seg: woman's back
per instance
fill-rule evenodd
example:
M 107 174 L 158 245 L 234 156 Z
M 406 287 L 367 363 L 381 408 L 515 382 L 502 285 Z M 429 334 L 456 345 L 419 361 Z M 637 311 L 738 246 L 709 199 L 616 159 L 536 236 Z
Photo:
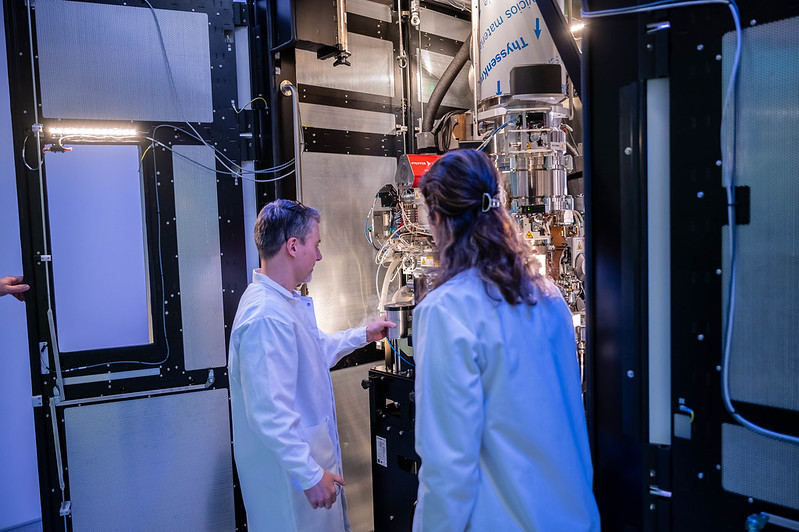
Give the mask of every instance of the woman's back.
M 429 294 L 415 311 L 413 332 L 416 343 L 417 450 L 422 458 L 420 501 L 415 524 L 417 530 L 557 530 L 580 531 L 599 530 L 599 519 L 591 488 L 592 470 L 581 396 L 575 344 L 570 312 L 555 287 L 548 283 L 538 292 L 536 305 L 506 303 L 495 288 L 490 297 L 475 268 L 458 274 Z

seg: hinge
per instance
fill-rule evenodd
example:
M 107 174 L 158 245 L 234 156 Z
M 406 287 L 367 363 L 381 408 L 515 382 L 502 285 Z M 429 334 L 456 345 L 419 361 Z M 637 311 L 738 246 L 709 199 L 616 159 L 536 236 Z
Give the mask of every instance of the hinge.
M 39 407 L 43 404 L 41 395 L 37 395 L 32 397 L 32 403 L 33 407 Z

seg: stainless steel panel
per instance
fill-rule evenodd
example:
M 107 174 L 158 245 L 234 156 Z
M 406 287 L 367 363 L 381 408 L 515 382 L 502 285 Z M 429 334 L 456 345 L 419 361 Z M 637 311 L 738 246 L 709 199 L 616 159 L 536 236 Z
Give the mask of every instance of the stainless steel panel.
M 433 10 L 422 8 L 420 11 L 420 27 L 421 31 L 458 41 L 465 41 L 471 32 L 471 24 L 468 20 L 464 20 L 450 16 L 444 14 Z
M 422 70 L 422 88 L 421 95 L 424 103 L 428 102 L 431 94 L 440 78 L 454 57 L 426 50 L 422 50 L 420 54 Z M 473 92 L 468 80 L 468 72 L 472 62 L 468 61 L 462 69 L 443 98 L 442 105 L 452 107 L 468 109 L 473 105 Z
M 207 14 L 156 9 L 176 89 L 172 88 L 153 14 L 148 8 L 57 0 L 36 0 L 36 27 L 43 116 L 49 118 L 213 122 L 208 23 Z
M 352 66 L 333 67 L 334 58 L 321 61 L 316 58 L 316 53 L 302 50 L 296 50 L 297 83 L 302 84 L 344 90 L 348 90 L 377 95 L 391 97 L 395 96 L 394 71 L 394 55 L 392 42 L 369 37 L 350 32 L 349 39 Z
M 387 22 L 391 22 L 392 18 L 392 9 L 390 6 L 383 4 L 366 0 L 347 0 L 347 12 L 357 14 L 366 17 L 384 21 Z
M 188 158 L 210 168 L 216 167 L 212 150 L 204 146 L 174 146 L 175 152 L 185 157 L 173 156 L 176 225 L 181 292 L 180 294 L 185 366 L 187 370 L 202 369 L 225 366 L 226 362 L 219 227 L 216 173 L 206 169 L 184 158 Z
M 735 314 L 729 367 L 731 396 L 734 400 L 799 411 L 799 358 L 797 354 L 796 317 L 799 313 L 799 226 L 794 222 L 799 219 L 799 185 L 795 170 L 799 165 L 799 115 L 796 111 L 795 91 L 774 91 L 775 95 L 763 98 L 769 87 L 799 87 L 799 55 L 787 51 L 799 49 L 799 17 L 744 28 L 736 107 L 740 123 L 747 126 L 738 128 L 735 152 L 736 185 L 751 187 L 751 224 L 737 226 L 737 276 Z M 722 87 L 726 88 L 735 48 L 735 34 L 731 31 L 722 40 Z M 728 229 L 725 225 L 722 229 L 725 309 L 729 279 L 729 252 Z
M 330 332 L 360 325 L 377 310 L 377 297 L 375 283 L 376 266 L 374 262 L 375 250 L 365 239 L 363 228 L 365 219 L 377 191 L 387 183 L 392 183 L 396 169 L 396 158 L 305 152 L 302 157 L 304 203 L 320 209 L 322 216 L 321 228 L 323 260 L 316 266 L 313 280 L 309 285 L 310 295 L 314 297 L 318 324 L 320 329 Z
M 362 380 L 368 378 L 368 364 L 339 370 L 332 373 L 336 402 L 337 415 L 348 507 L 348 515 L 354 532 L 370 532 L 374 529 L 372 495 L 371 466 L 371 454 L 368 392 L 360 386 Z
M 303 126 L 348 131 L 352 131 L 385 134 L 395 134 L 396 118 L 394 114 L 312 104 L 300 103 L 300 110 Z
M 739 425 L 722 424 L 722 488 L 731 492 L 799 510 L 799 446 L 761 436 Z
M 221 389 L 65 408 L 64 414 L 70 497 L 72 504 L 72 526 L 75 531 L 111 530 L 136 532 L 145 530 L 198 531 L 235 530 L 231 444 L 227 390 Z

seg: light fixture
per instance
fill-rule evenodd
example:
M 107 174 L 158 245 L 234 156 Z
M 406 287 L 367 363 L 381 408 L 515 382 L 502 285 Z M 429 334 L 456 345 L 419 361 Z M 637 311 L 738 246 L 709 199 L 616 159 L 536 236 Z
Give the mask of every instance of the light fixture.
M 573 24 L 570 28 L 571 33 L 578 33 L 582 31 L 585 27 L 585 23 L 575 23 L 577 24 Z
M 47 130 L 50 135 L 54 137 L 108 137 L 112 138 L 127 137 L 136 137 L 140 133 L 134 129 L 114 128 L 95 128 L 73 127 L 48 127 Z

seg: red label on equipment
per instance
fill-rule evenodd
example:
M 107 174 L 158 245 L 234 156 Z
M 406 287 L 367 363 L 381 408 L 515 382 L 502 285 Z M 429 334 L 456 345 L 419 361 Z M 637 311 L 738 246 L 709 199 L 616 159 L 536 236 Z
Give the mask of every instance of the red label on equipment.
M 423 154 L 419 155 L 415 154 L 408 154 L 407 156 L 410 163 L 414 178 L 413 183 L 413 187 L 418 187 L 422 176 L 429 168 L 440 156 L 438 155 Z

